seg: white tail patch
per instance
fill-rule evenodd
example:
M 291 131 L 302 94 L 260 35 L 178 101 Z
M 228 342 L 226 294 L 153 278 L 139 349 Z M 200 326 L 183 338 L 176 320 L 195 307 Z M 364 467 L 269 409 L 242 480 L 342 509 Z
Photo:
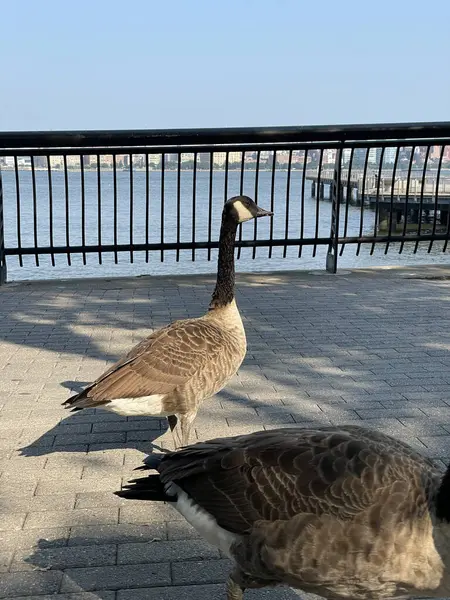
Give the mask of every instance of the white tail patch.
M 166 486 L 166 493 L 177 496 L 176 502 L 174 502 L 174 506 L 177 510 L 196 530 L 206 541 L 215 546 L 232 558 L 230 551 L 231 544 L 238 539 L 237 535 L 226 530 L 218 525 L 216 520 L 213 516 L 198 505 L 176 484 L 171 483 Z
M 234 202 L 234 206 L 237 212 L 238 216 L 239 222 L 244 222 L 250 220 L 254 218 L 254 216 L 250 211 L 249 209 L 245 207 L 241 200 L 237 200 L 239 201 Z
M 121 398 L 113 399 L 108 403 L 101 407 L 105 409 L 124 416 L 167 416 L 172 413 L 164 412 L 162 400 L 166 395 L 158 394 L 153 395 L 133 398 Z

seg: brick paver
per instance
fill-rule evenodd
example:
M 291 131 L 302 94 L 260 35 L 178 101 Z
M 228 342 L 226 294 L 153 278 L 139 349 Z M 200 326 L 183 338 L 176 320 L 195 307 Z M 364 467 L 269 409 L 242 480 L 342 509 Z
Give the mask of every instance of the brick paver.
M 8 284 L 0 292 L 0 597 L 21 600 L 171 600 L 223 598 L 229 562 L 203 540 L 169 506 L 120 500 L 112 494 L 131 474 L 153 442 L 164 447 L 172 447 L 164 420 L 128 418 L 92 410 L 70 414 L 59 405 L 70 393 L 99 375 L 108 365 L 154 329 L 176 318 L 200 315 L 207 306 L 213 282 L 210 276 Z M 403 439 L 443 465 L 450 459 L 450 269 L 422 267 L 405 269 L 376 269 L 338 274 L 279 273 L 238 276 L 238 299 L 248 336 L 248 355 L 238 375 L 224 391 L 203 405 L 194 430 L 198 439 L 294 425 L 360 423 Z M 299 595 L 288 589 L 249 591 L 248 599 L 293 600 Z

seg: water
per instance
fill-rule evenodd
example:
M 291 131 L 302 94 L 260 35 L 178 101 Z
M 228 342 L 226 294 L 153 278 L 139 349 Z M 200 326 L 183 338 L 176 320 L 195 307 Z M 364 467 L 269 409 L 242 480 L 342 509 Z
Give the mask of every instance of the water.
M 102 253 L 102 265 L 98 265 L 98 253 L 87 254 L 87 266 L 83 265 L 82 255 L 72 255 L 70 268 L 66 255 L 55 255 L 55 267 L 51 263 L 51 256 L 41 256 L 37 268 L 34 256 L 25 256 L 21 268 L 17 257 L 8 257 L 8 280 L 40 279 L 79 277 L 207 273 L 216 271 L 217 252 L 212 250 L 208 261 L 208 250 L 196 250 L 194 263 L 191 250 L 183 250 L 178 254 L 174 251 L 165 251 L 163 263 L 160 252 L 151 252 L 147 264 L 145 252 L 135 252 L 131 264 L 129 252 L 119 253 L 119 262 L 115 265 L 113 253 Z M 69 219 L 67 225 L 64 172 L 54 170 L 52 174 L 53 220 L 53 245 L 66 246 L 66 226 L 71 246 L 82 244 L 81 211 L 81 171 L 68 171 L 68 193 Z M 86 225 L 86 244 L 99 244 L 99 215 L 101 221 L 100 232 L 102 244 L 114 243 L 114 201 L 113 171 L 103 170 L 100 177 L 101 204 L 99 209 L 97 172 L 85 171 Z M 427 263 L 448 263 L 448 254 L 442 252 L 442 243 L 435 243 L 429 255 L 427 242 L 419 246 L 417 254 L 413 255 L 414 244 L 405 244 L 402 254 L 398 254 L 399 245 L 391 244 L 388 254 L 384 253 L 385 245 L 378 245 L 370 257 L 370 245 L 362 246 L 358 257 L 355 245 L 348 245 L 338 263 L 340 268 Z M 117 176 L 118 214 L 117 243 L 129 243 L 131 230 L 134 243 L 146 243 L 145 207 L 146 197 L 146 172 L 133 171 L 133 224 L 130 228 L 130 172 L 118 171 Z M 270 260 L 268 248 L 257 248 L 254 260 L 252 248 L 243 248 L 236 267 L 240 271 L 256 271 L 302 269 L 325 269 L 326 247 L 318 247 L 314 257 L 312 246 L 304 246 L 300 259 L 298 247 L 287 247 L 284 259 L 284 247 L 274 247 Z M 197 171 L 196 190 L 196 218 L 193 226 L 193 171 L 181 171 L 180 241 L 207 241 L 209 212 L 209 172 Z M 287 215 L 287 171 L 276 171 L 274 190 L 273 238 L 284 239 L 286 231 L 291 238 L 300 238 L 302 171 L 292 171 L 289 191 L 290 199 Z M 311 182 L 305 183 L 304 239 L 315 237 L 316 229 L 320 238 L 329 236 L 331 204 L 326 201 L 320 201 L 318 219 L 316 225 L 316 201 L 311 198 Z M 21 242 L 23 247 L 34 245 L 32 173 L 28 169 L 19 172 L 21 203 Z M 49 185 L 47 172 L 36 170 L 37 223 L 37 244 L 43 246 L 50 245 Z M 6 247 L 15 246 L 18 240 L 15 175 L 13 171 L 2 171 L 3 180 Z M 177 172 L 166 171 L 164 175 L 164 242 L 177 241 Z M 161 171 L 150 171 L 150 198 L 149 243 L 161 242 Z M 213 176 L 211 238 L 217 240 L 224 197 L 225 172 L 215 170 Z M 259 204 L 267 209 L 271 203 L 271 172 L 260 170 L 257 188 Z M 361 207 L 349 207 L 347 236 L 359 236 L 361 217 Z M 240 193 L 240 172 L 229 171 L 227 197 Z M 245 170 L 243 192 L 255 198 L 255 171 Z M 362 214 L 364 234 L 372 235 L 374 227 L 374 212 L 365 207 Z M 269 238 L 270 219 L 264 218 L 256 222 L 259 239 Z M 243 224 L 243 239 L 253 239 L 255 222 Z M 344 221 L 342 217 L 340 230 L 343 234 Z

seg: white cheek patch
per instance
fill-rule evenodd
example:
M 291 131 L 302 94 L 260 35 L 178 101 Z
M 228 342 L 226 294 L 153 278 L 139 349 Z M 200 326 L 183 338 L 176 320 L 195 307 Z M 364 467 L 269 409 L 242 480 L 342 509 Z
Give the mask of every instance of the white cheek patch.
M 254 218 L 254 216 L 250 211 L 249 209 L 245 207 L 241 200 L 234 202 L 234 206 L 237 212 L 238 216 L 239 222 L 242 222 L 250 220 Z

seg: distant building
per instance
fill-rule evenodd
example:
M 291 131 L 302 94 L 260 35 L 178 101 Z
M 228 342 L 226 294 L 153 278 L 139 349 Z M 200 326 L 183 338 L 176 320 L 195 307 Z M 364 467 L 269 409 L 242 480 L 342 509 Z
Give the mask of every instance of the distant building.
M 145 162 L 145 155 L 141 154 L 133 154 L 132 156 L 132 160 L 133 166 L 141 168 L 144 166 Z
M 379 148 L 370 148 L 368 152 L 367 162 L 370 164 L 376 164 L 378 161 L 379 155 L 380 157 L 381 149 Z
M 277 164 L 283 165 L 288 164 L 289 160 L 289 151 L 283 150 L 281 150 L 277 152 Z
M 80 156 L 76 155 L 68 155 L 67 158 L 67 164 L 68 168 L 74 168 L 79 169 L 81 166 Z
M 344 164 L 349 164 L 351 158 L 352 150 L 351 148 L 345 148 L 342 153 L 342 159 Z
M 238 163 L 242 161 L 242 152 L 230 152 L 229 155 L 229 162 L 233 164 Z
M 213 163 L 216 165 L 221 166 L 225 165 L 226 159 L 226 153 L 224 152 L 215 152 L 213 155 Z
M 17 162 L 18 166 L 21 167 L 31 167 L 31 157 L 18 157 Z
M 50 156 L 50 164 L 51 168 L 55 169 L 59 169 L 63 167 L 63 157 L 61 156 Z
M 324 165 L 330 165 L 335 163 L 336 159 L 336 149 L 325 149 L 323 153 L 323 161 L 322 161 Z
M 122 168 L 130 166 L 129 165 L 129 155 L 127 154 L 117 154 L 116 157 L 116 165 L 118 168 Z
M 35 156 L 34 158 L 34 162 L 35 168 L 42 169 L 43 169 L 47 167 L 47 157 L 45 156 Z
M 393 164 L 395 161 L 396 156 L 397 152 L 397 148 L 393 147 L 386 147 L 384 153 L 384 162 L 388 164 Z
M 430 158 L 435 159 L 439 159 L 441 155 L 442 147 L 443 146 L 432 146 L 429 154 Z
M 213 161 L 215 165 L 221 166 L 225 165 L 227 153 L 225 152 L 215 152 L 213 156 L 214 156 Z M 228 152 L 228 160 L 229 164 L 233 164 L 240 163 L 242 159 L 242 152 Z
M 313 162 L 319 162 L 321 153 L 320 150 L 310 150 L 308 154 L 308 159 L 307 161 L 308 163 Z
M 100 158 L 100 162 L 101 166 L 106 167 L 112 167 L 113 165 L 113 156 L 111 155 L 101 155 Z
M 303 164 L 305 160 L 305 155 L 303 151 L 294 151 L 292 154 L 292 163 L 301 164 Z

